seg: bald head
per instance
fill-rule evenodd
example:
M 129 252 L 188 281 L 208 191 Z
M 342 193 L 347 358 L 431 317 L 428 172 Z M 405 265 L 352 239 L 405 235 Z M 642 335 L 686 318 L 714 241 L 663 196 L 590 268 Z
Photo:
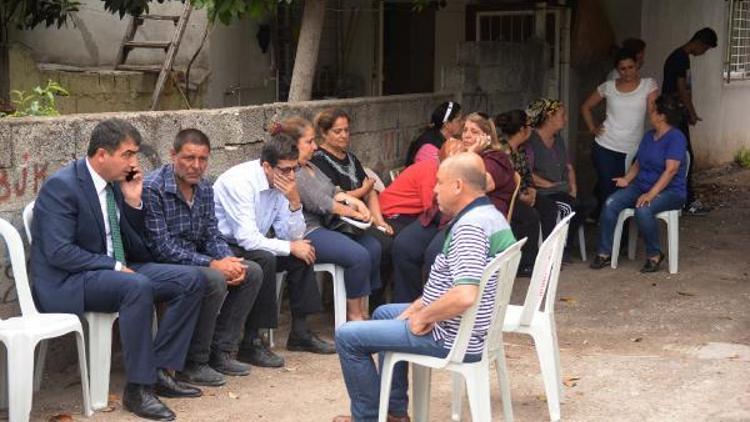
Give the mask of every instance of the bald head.
M 486 171 L 483 161 L 479 155 L 469 152 L 463 152 L 448 158 L 442 163 L 440 167 L 445 169 L 445 173 L 448 177 L 462 180 L 468 188 L 476 192 L 484 193 L 486 189 Z
M 485 168 L 482 160 L 476 153 L 460 153 L 442 161 L 437 174 L 437 182 L 434 190 L 436 194 L 438 204 L 441 211 L 446 214 L 454 216 L 470 203 L 484 194 L 486 186 Z

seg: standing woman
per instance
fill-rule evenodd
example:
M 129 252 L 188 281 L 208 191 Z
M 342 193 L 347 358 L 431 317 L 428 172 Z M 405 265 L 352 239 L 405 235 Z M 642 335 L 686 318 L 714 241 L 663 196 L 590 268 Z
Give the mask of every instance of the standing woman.
M 323 226 L 323 219 L 332 215 L 348 217 L 363 221 L 369 221 L 371 217 L 368 209 L 363 202 L 343 192 L 337 190 L 328 177 L 309 161 L 317 148 L 315 141 L 315 132 L 312 125 L 308 120 L 298 117 L 291 117 L 272 127 L 272 134 L 282 132 L 297 140 L 299 155 L 299 166 L 295 174 L 298 189 L 302 203 L 306 226 L 305 238 L 310 240 L 316 250 L 316 263 L 332 263 L 343 267 L 347 302 L 347 320 L 363 320 L 367 318 L 367 311 L 364 305 L 364 299 L 368 297 L 372 291 L 380 287 L 380 273 L 379 269 L 381 252 L 379 241 L 366 233 L 355 236 L 349 236 L 339 232 L 330 230 Z
M 590 133 L 595 136 L 595 142 L 592 148 L 592 159 L 598 179 L 595 191 L 600 207 L 616 189 L 614 179 L 623 176 L 632 161 L 644 131 L 644 119 L 658 93 L 658 86 L 652 78 L 640 78 L 637 58 L 634 52 L 624 48 L 618 51 L 615 57 L 615 67 L 619 75 L 617 79 L 602 83 L 587 99 L 581 107 L 581 113 Z M 600 126 L 595 123 L 591 110 L 606 98 L 606 118 Z
M 564 260 L 570 262 L 569 248 L 573 243 L 573 238 L 581 224 L 596 206 L 595 200 L 591 198 L 581 198 L 578 191 L 575 170 L 569 158 L 565 143 L 560 133 L 567 123 L 566 109 L 560 101 L 546 98 L 536 100 L 530 104 L 527 113 L 531 119 L 534 130 L 530 136 L 529 145 L 533 153 L 532 179 L 537 190 L 537 195 L 542 195 L 557 203 L 559 213 L 564 217 L 574 210 L 576 214 L 571 220 Z M 554 226 L 554 222 L 543 221 L 543 231 L 546 238 Z
M 686 162 L 687 141 L 685 135 L 677 128 L 685 112 L 683 106 L 671 96 L 659 96 L 655 102 L 655 106 L 649 113 L 649 120 L 654 129 L 645 134 L 637 152 L 637 158 L 624 177 L 616 178 L 615 182 L 620 189 L 610 197 L 603 208 L 600 220 L 601 225 L 598 254 L 590 266 L 594 269 L 599 269 L 609 265 L 611 260 L 613 237 L 619 214 L 624 208 L 635 208 L 635 217 L 640 232 L 645 239 L 647 259 L 640 272 L 656 272 L 664 258 L 660 248 L 659 229 L 656 214 L 668 210 L 680 210 L 685 203 L 687 195 Z
M 421 134 L 410 144 L 404 166 L 407 167 L 417 162 L 425 160 L 431 160 L 438 161 L 438 153 L 443 144 L 447 139 L 454 138 L 459 138 L 461 134 L 462 124 L 461 105 L 454 101 L 450 101 L 440 104 L 433 112 L 431 118 L 431 122 L 427 129 Z

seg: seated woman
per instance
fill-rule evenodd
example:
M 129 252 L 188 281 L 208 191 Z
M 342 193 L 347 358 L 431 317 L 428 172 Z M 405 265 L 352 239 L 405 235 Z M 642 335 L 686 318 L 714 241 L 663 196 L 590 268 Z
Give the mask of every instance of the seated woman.
M 660 95 L 655 102 L 655 108 L 649 112 L 649 121 L 654 129 L 646 132 L 637 151 L 636 160 L 624 177 L 614 179 L 619 190 L 612 194 L 606 201 L 600 217 L 600 230 L 598 254 L 590 266 L 595 270 L 610 265 L 614 232 L 619 214 L 625 208 L 635 208 L 635 218 L 646 245 L 647 259 L 640 272 L 656 272 L 665 257 L 660 248 L 659 229 L 656 214 L 664 211 L 682 209 L 687 196 L 686 183 L 686 160 L 687 142 L 685 136 L 677 127 L 684 112 L 681 105 L 673 98 Z
M 531 276 L 538 249 L 541 215 L 545 215 L 548 220 L 554 221 L 557 216 L 557 208 L 555 203 L 544 196 L 538 195 L 533 185 L 532 173 L 529 165 L 530 159 L 530 154 L 527 142 L 532 132 L 528 117 L 524 110 L 512 110 L 495 116 L 495 123 L 499 132 L 501 144 L 509 149 L 510 159 L 514 169 L 521 177 L 520 189 L 514 207 L 512 218 L 510 222 L 513 233 L 519 238 L 527 237 L 527 241 L 522 250 L 522 256 L 518 271 L 518 276 L 525 277 Z
M 410 144 L 404 166 L 407 167 L 417 162 L 428 160 L 438 161 L 438 152 L 446 140 L 452 138 L 457 138 L 461 135 L 462 122 L 461 107 L 459 103 L 452 101 L 440 104 L 433 112 L 431 118 L 431 122 L 427 129 L 422 133 Z
M 313 121 L 320 148 L 315 153 L 310 161 L 324 174 L 328 177 L 333 185 L 349 195 L 360 200 L 366 204 L 372 218 L 372 226 L 367 230 L 368 234 L 379 241 L 381 248 L 381 260 L 380 265 L 382 286 L 371 298 L 369 308 L 373 309 L 384 302 L 383 293 L 383 286 L 387 284 L 392 266 L 391 261 L 391 248 L 394 232 L 392 227 L 384 218 L 381 211 L 378 195 L 374 188 L 375 180 L 367 176 L 361 163 L 355 155 L 349 151 L 350 145 L 350 127 L 351 119 L 345 111 L 337 108 L 328 108 L 318 113 Z
M 432 160 L 423 160 L 404 169 L 396 179 L 379 194 L 379 199 L 382 213 L 396 233 L 417 219 L 419 215 L 427 210 L 433 205 L 434 195 L 433 189 L 436 183 L 436 178 L 439 162 Z M 440 161 L 463 150 L 462 144 L 459 140 L 451 138 L 444 143 L 440 149 L 439 157 Z
M 367 318 L 367 311 L 364 306 L 364 299 L 368 297 L 372 291 L 380 287 L 380 272 L 379 268 L 381 252 L 380 245 L 376 239 L 366 234 L 351 237 L 336 231 L 329 230 L 323 226 L 324 217 L 332 215 L 343 216 L 363 221 L 369 221 L 372 217 L 363 202 L 343 192 L 338 191 L 325 174 L 312 164 L 310 160 L 317 147 L 315 143 L 315 133 L 311 123 L 303 118 L 291 117 L 274 126 L 273 132 L 283 132 L 297 140 L 300 166 L 295 173 L 297 187 L 303 207 L 306 226 L 305 238 L 315 247 L 316 263 L 332 263 L 343 267 L 347 301 L 347 320 L 362 320 Z
M 535 129 L 530 136 L 529 145 L 533 154 L 532 173 L 533 182 L 537 190 L 537 195 L 541 195 L 557 203 L 559 213 L 563 217 L 575 210 L 576 214 L 571 221 L 568 236 L 568 240 L 563 257 L 564 261 L 570 262 L 570 248 L 573 244 L 574 236 L 587 217 L 596 207 L 595 199 L 579 195 L 575 170 L 569 158 L 565 143 L 560 133 L 567 122 L 566 110 L 563 104 L 557 100 L 542 98 L 529 105 L 527 112 Z M 542 219 L 542 228 L 545 239 L 555 227 L 557 218 L 553 219 L 548 216 L 540 215 Z

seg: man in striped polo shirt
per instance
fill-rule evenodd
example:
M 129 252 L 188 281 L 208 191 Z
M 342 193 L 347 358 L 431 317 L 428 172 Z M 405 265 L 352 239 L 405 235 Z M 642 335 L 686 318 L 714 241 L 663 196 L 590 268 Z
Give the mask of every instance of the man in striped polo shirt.
M 350 399 L 352 416 L 337 416 L 333 422 L 354 422 L 376 421 L 378 417 L 380 378 L 371 354 L 384 351 L 396 351 L 422 354 L 442 358 L 448 355 L 457 334 L 462 314 L 479 299 L 480 304 L 465 360 L 471 362 L 480 360 L 494 305 L 496 278 L 490 279 L 482 297 L 478 298 L 480 280 L 486 266 L 494 256 L 515 242 L 509 224 L 484 194 L 486 186 L 485 170 L 481 157 L 472 153 L 463 153 L 445 160 L 439 167 L 435 191 L 441 212 L 455 216 L 449 226 L 444 246 L 432 267 L 422 296 L 410 304 L 391 304 L 378 307 L 370 321 L 354 321 L 343 325 L 336 333 L 336 346 Z M 388 422 L 406 422 L 408 405 L 407 365 L 402 362 L 394 367 Z

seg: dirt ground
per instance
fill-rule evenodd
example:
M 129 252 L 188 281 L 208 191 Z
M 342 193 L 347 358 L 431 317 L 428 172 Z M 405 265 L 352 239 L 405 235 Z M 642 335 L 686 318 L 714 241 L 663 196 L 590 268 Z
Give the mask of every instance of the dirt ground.
M 680 222 L 680 254 L 679 273 L 671 276 L 666 270 L 645 276 L 638 272 L 643 260 L 643 245 L 635 262 L 622 258 L 619 269 L 594 271 L 580 261 L 564 267 L 555 306 L 564 380 L 569 380 L 564 388 L 563 421 L 750 421 L 750 284 L 747 243 L 750 237 L 750 171 L 730 166 L 697 175 L 705 201 L 716 208 L 706 217 L 683 217 Z M 337 414 L 348 413 L 348 401 L 336 356 L 318 356 L 284 351 L 286 325 L 279 332 L 277 350 L 287 359 L 285 369 L 253 369 L 250 377 L 232 378 L 222 388 L 206 388 L 202 399 L 166 400 L 182 421 L 328 421 Z M 519 421 L 548 421 L 544 392 L 532 342 L 526 337 L 508 335 L 506 339 L 515 418 Z M 62 413 L 81 420 L 80 388 L 75 364 L 54 373 L 47 373 L 42 390 L 35 396 L 32 419 L 41 421 Z M 444 373 L 435 373 L 432 386 L 431 421 L 449 421 L 450 400 L 449 379 Z M 91 421 L 127 421 L 137 419 L 122 409 L 118 401 L 124 384 L 120 359 L 115 357 L 112 385 L 114 411 L 96 413 Z M 332 337 L 333 315 L 322 315 L 314 321 L 327 337 Z M 502 420 L 498 388 L 493 379 L 493 414 L 495 420 Z M 513 302 L 520 303 L 528 284 L 528 279 L 517 279 Z M 588 251 L 593 255 L 596 228 L 587 225 Z M 471 419 L 464 409 L 464 420 Z

